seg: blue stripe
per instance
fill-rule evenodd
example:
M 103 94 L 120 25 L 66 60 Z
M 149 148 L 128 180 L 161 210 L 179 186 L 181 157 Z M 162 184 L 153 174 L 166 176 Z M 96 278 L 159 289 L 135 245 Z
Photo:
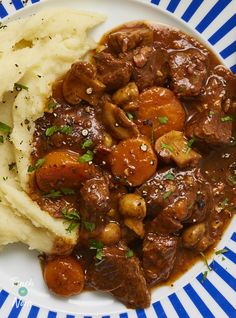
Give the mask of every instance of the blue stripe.
M 231 238 L 231 241 L 232 239 L 235 243 L 236 241 L 236 232 L 234 233 L 233 234 Z
M 164 310 L 160 302 L 161 301 L 157 301 L 159 302 L 153 303 L 153 307 L 156 313 L 158 318 L 167 318 L 167 315 L 166 315 Z
M 145 311 L 142 309 L 138 309 L 137 311 L 136 309 L 137 317 L 140 318 L 147 318 Z
M 204 318 L 215 318 L 215 317 L 211 312 L 204 302 L 202 300 L 194 289 L 190 284 L 187 284 L 184 288 L 185 291 L 191 300 L 195 305 L 198 310 Z
M 168 297 L 170 300 L 175 310 L 180 318 L 190 318 L 190 317 L 187 313 L 182 304 L 175 293 L 173 294 Z
M 197 276 L 197 279 L 200 283 L 218 304 L 226 314 L 230 317 L 236 317 L 236 310 L 221 293 L 216 288 L 208 279 L 205 279 L 203 283 L 202 282 L 203 276 L 202 272 L 201 274 Z
M 236 290 L 236 278 L 235 278 L 224 269 L 219 263 L 215 261 L 214 264 L 214 272 L 215 272 L 231 287 L 235 292 Z
M 56 318 L 57 314 L 56 312 L 50 311 L 49 310 L 47 318 Z
M 0 18 L 3 18 L 7 16 L 8 14 L 5 8 L 0 1 Z
M 110 316 L 102 316 L 102 318 L 110 318 Z
M 36 3 L 42 1 L 40 0 L 31 0 L 32 3 Z
M 73 315 L 66 315 L 66 318 L 75 318 L 75 316 Z
M 12 2 L 16 10 L 20 9 L 24 7 L 21 1 L 22 0 L 12 0 Z
M 1 290 L 0 295 L 0 308 L 1 308 L 9 295 L 9 293 L 4 290 Z
M 182 16 L 182 19 L 187 22 L 191 19 L 194 14 L 203 2 L 205 0 L 193 0 Z
M 159 5 L 160 1 L 161 0 L 151 0 L 151 3 L 158 5 Z
M 229 32 L 236 26 L 236 14 L 235 14 L 221 27 L 208 39 L 211 44 L 213 45 L 215 44 Z
M 208 13 L 197 26 L 196 28 L 201 34 L 211 23 L 223 10 L 232 0 L 219 0 L 212 8 Z
M 181 0 L 170 0 L 170 2 L 167 8 L 167 10 L 173 13 L 175 11 Z
M 28 315 L 27 318 L 36 318 L 38 315 L 39 311 L 39 307 L 33 306 L 32 306 Z
M 224 59 L 228 57 L 234 53 L 236 52 L 236 41 L 234 41 L 234 42 L 230 44 L 230 45 L 220 52 L 220 54 Z
M 17 318 L 19 315 L 21 311 L 24 306 L 24 301 L 21 299 L 16 299 L 16 301 L 15 301 L 13 306 L 8 316 L 8 318 Z
M 127 313 L 123 313 L 118 316 L 121 318 L 128 318 L 128 314 Z
M 226 257 L 231 260 L 235 265 L 236 263 L 236 253 L 235 253 L 230 249 L 227 247 L 226 246 L 227 251 L 228 252 L 224 253 L 224 257 Z
M 91 316 L 84 316 L 84 318 L 94 318 Z
M 230 68 L 231 71 L 235 74 L 236 74 L 236 64 L 231 67 Z

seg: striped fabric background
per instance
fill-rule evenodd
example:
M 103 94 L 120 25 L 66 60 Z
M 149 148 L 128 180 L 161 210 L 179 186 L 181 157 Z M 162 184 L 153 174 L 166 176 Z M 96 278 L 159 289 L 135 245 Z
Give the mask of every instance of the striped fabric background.
M 236 233 L 235 231 L 225 247 L 229 251 L 224 256 L 224 261 L 220 258 L 214 261 L 214 264 L 210 264 L 214 269 L 202 283 L 203 273 L 199 274 L 193 281 L 174 293 L 164 298 L 160 301 L 154 302 L 151 307 L 145 310 L 131 310 L 123 313 L 87 316 L 66 314 L 37 307 L 37 305 L 26 306 L 22 300 L 13 301 L 15 297 L 3 289 L 0 289 L 0 318 L 91 318 L 95 317 L 104 318 L 152 318 L 156 317 L 161 318 L 196 318 L 200 317 L 209 318 L 236 318 Z M 214 48 L 221 56 L 227 66 L 236 74 L 236 0 L 138 0 L 141 2 L 152 3 L 153 6 L 157 6 L 170 12 L 195 28 Z M 25 5 L 30 5 L 40 2 L 40 0 L 16 0 L 6 1 L 0 1 L 0 21 L 17 10 L 23 9 Z

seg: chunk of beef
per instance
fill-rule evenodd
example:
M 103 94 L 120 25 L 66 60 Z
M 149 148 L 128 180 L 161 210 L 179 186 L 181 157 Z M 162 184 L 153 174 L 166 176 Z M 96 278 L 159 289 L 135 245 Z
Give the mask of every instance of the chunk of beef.
M 207 63 L 208 57 L 202 53 L 198 50 L 194 48 L 192 48 L 182 51 L 178 51 L 170 54 L 169 61 L 170 71 L 173 91 L 179 96 L 187 97 L 188 96 L 194 96 L 199 95 L 207 77 L 208 68 Z
M 148 233 L 144 240 L 143 245 L 143 260 L 142 265 L 143 263 L 144 274 L 147 281 L 149 285 L 154 285 L 162 281 L 167 280 L 174 266 L 176 255 L 178 238 L 174 236 L 168 235 L 164 235 L 152 233 Z
M 141 91 L 146 88 L 156 85 L 158 86 L 162 86 L 165 84 L 168 74 L 168 59 L 167 52 L 161 49 L 157 50 L 153 47 L 143 46 L 145 47 L 140 47 L 136 49 L 133 53 L 134 70 L 132 76 L 138 87 Z
M 208 78 L 205 85 L 204 86 L 199 97 L 199 98 L 202 103 L 203 107 L 213 109 L 220 110 L 221 108 L 221 103 L 226 93 L 226 84 L 223 78 L 220 76 L 213 74 L 208 77 Z
M 105 90 L 105 85 L 96 79 L 96 68 L 91 63 L 85 62 L 77 62 L 72 65 L 70 70 L 67 73 L 64 79 L 63 84 L 63 94 L 65 99 L 69 104 L 76 105 L 82 100 L 86 101 L 92 105 L 97 105 L 99 101 Z
M 87 280 L 89 286 L 95 289 L 103 291 L 108 291 L 112 294 L 129 308 L 144 308 L 150 306 L 150 294 L 138 258 L 135 256 L 129 258 L 126 256 L 127 252 L 127 248 L 120 246 L 118 247 L 114 246 L 112 247 L 107 247 L 103 248 L 103 259 L 98 263 L 91 265 L 87 273 Z
M 125 28 L 120 30 L 112 33 L 108 36 L 108 44 L 109 48 L 113 50 L 117 53 L 121 53 L 120 52 L 124 53 L 131 50 L 136 48 L 138 46 L 148 45 L 152 45 L 153 41 L 153 30 L 146 26 L 146 25 L 139 26 L 141 27 Z
M 118 89 L 126 85 L 130 80 L 132 72 L 132 65 L 131 63 L 119 58 L 112 56 L 112 54 L 104 52 L 100 52 L 100 53 L 94 55 L 94 59 L 97 70 L 98 79 L 103 83 L 106 85 L 108 90 L 113 90 Z
M 191 137 L 196 137 L 205 141 L 210 144 L 225 144 L 229 143 L 232 135 L 232 123 L 231 119 L 223 111 L 215 110 L 206 110 L 201 112 L 197 112 L 187 123 L 185 128 L 185 132 L 186 136 Z
M 94 179 L 87 180 L 82 187 L 80 191 L 82 201 L 86 211 L 90 214 L 96 213 L 99 214 L 103 214 L 103 215 L 110 209 L 109 186 L 105 179 L 103 178 L 92 178 Z
M 199 222 L 205 219 L 207 212 L 212 208 L 213 202 L 210 184 L 203 178 L 198 168 L 187 170 L 180 170 L 172 168 L 168 170 L 165 169 L 156 173 L 156 175 L 142 185 L 138 190 L 138 191 L 144 198 L 146 202 L 148 215 L 154 219 L 146 226 L 149 231 L 157 233 L 173 233 L 183 228 L 183 223 L 192 223 Z

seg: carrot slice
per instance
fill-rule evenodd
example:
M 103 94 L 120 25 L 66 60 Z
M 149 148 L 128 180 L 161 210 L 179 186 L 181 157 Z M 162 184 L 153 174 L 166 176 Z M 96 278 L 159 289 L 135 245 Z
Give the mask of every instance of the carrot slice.
M 114 176 L 119 179 L 122 183 L 131 185 L 132 186 L 136 186 L 140 185 L 151 177 L 155 173 L 157 166 L 157 158 L 155 154 L 149 141 L 145 138 L 140 137 L 138 138 L 132 138 L 121 141 L 114 149 L 110 155 L 111 170 Z
M 155 87 L 145 91 L 141 93 L 138 102 L 139 107 L 135 115 L 137 125 L 141 133 L 151 139 L 153 142 L 161 136 L 170 131 L 175 130 L 182 131 L 184 127 L 185 119 L 186 115 L 183 107 L 180 102 L 171 90 L 165 88 L 159 87 Z
M 91 165 L 87 163 L 82 163 L 78 162 L 79 154 L 68 150 L 52 151 L 44 157 L 45 161 L 41 167 L 36 170 L 36 181 L 38 186 L 40 190 L 47 192 L 54 190 L 59 190 L 63 188 L 76 188 L 82 184 L 80 183 L 93 177 L 97 174 L 97 170 L 94 165 Z

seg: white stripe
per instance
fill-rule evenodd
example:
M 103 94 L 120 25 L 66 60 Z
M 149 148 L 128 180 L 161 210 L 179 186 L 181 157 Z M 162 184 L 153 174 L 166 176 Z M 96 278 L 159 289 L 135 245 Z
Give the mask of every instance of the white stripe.
M 161 301 L 161 303 L 165 312 L 167 317 L 170 318 L 179 318 L 179 317 L 169 299 L 169 298 L 166 297 L 165 299 Z
M 189 297 L 183 289 L 182 289 L 176 293 L 181 303 L 186 311 L 189 315 L 191 317 L 199 317 L 200 313 L 195 305 L 190 299 Z

